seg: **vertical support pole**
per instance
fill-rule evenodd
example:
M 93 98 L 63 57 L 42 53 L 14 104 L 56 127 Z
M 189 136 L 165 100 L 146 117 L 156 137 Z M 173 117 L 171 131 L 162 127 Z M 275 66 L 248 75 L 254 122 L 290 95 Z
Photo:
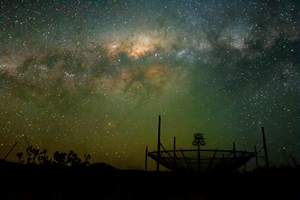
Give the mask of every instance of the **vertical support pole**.
M 201 161 L 200 152 L 200 142 L 198 139 L 198 171 L 200 174 L 201 170 L 201 166 L 200 159 Z
M 157 155 L 158 153 L 157 158 L 157 171 L 159 171 L 159 167 L 160 155 L 160 147 L 161 145 L 160 140 L 160 136 L 161 122 L 161 117 L 159 114 L 158 132 L 158 142 L 157 146 L 158 144 L 157 149 Z
M 255 148 L 255 155 L 256 165 L 256 169 L 258 169 L 258 161 L 257 152 L 256 145 L 254 146 Z
M 235 143 L 233 143 L 233 147 L 234 159 L 234 164 L 236 161 L 236 152 Z M 234 171 L 237 172 L 237 169 Z
M 174 171 L 176 167 L 176 152 L 175 154 L 176 148 L 176 137 L 174 137 L 174 159 L 173 157 L 174 161 Z
M 233 147 L 234 159 L 236 159 L 236 152 L 235 143 L 233 143 Z
M 146 150 L 145 154 L 146 152 L 145 159 L 145 171 L 147 171 L 147 158 L 148 150 L 148 146 L 146 146 Z
M 265 155 L 266 165 L 267 165 L 267 169 L 269 169 L 269 163 L 267 149 L 265 137 L 264 127 L 260 128 L 262 129 L 263 141 Z

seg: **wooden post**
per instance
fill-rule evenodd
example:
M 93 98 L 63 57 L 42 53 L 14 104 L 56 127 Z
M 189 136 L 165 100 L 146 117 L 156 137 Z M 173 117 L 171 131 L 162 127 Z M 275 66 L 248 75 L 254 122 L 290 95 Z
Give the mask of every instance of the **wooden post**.
M 265 155 L 266 165 L 267 165 L 267 169 L 269 169 L 269 161 L 268 156 L 266 143 L 265 136 L 264 127 L 260 128 L 262 129 L 263 141 Z
M 161 122 L 161 117 L 159 114 L 158 132 L 158 142 L 157 146 L 158 144 L 157 149 L 157 155 L 158 153 L 157 158 L 157 171 L 159 171 L 159 167 L 160 155 L 160 144 L 161 146 L 160 140 L 160 136 Z
M 145 171 L 147 171 L 147 156 L 148 150 L 148 146 L 146 146 L 146 150 L 145 161 Z

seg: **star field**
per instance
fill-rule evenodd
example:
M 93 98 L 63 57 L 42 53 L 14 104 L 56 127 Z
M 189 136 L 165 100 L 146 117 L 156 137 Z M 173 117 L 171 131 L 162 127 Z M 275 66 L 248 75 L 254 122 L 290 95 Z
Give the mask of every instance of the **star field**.
M 254 146 L 262 147 L 261 126 L 265 128 L 270 161 L 275 164 L 291 164 L 290 156 L 299 158 L 299 88 L 299 3 L 295 1 L 200 1 L 192 0 L 170 1 L 112 1 L 57 1 L 35 2 L 31 1 L 15 2 L 5 1 L 0 4 L 0 155 L 2 159 L 16 141 L 18 144 L 7 160 L 17 161 L 17 152 L 24 151 L 30 145 L 53 152 L 74 150 L 81 156 L 91 154 L 91 162 L 105 162 L 120 168 L 131 166 L 143 169 L 145 149 L 148 145 L 150 151 L 156 150 L 158 114 L 162 116 L 162 143 L 167 149 L 172 148 L 174 135 L 179 148 L 192 148 L 193 133 L 202 132 L 207 139 L 206 148 L 231 149 L 234 141 L 238 150 L 254 151 Z M 153 162 L 149 161 L 149 170 L 156 168 Z

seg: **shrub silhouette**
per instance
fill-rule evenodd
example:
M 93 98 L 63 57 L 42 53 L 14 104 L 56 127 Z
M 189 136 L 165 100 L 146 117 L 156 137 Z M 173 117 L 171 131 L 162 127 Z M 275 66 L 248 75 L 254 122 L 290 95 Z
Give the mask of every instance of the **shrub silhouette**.
M 68 154 L 61 152 L 63 153 L 59 153 L 57 150 L 54 154 L 53 159 L 54 161 L 52 162 L 60 166 L 67 164 L 66 163 L 66 155 Z
M 27 160 L 27 164 L 38 164 L 36 163 L 36 159 L 38 156 L 38 160 L 40 164 L 43 164 L 43 161 L 46 160 L 46 156 L 47 150 L 45 149 L 42 153 L 38 148 L 34 148 L 31 146 L 26 149 L 26 152 L 28 156 Z M 18 155 L 23 155 L 23 153 L 18 153 Z
M 90 165 L 89 159 L 90 161 L 91 155 L 90 154 L 86 154 L 84 155 L 85 159 L 85 162 L 82 163 L 85 165 Z
M 75 152 L 71 150 L 68 154 L 63 152 L 56 151 L 53 156 L 53 159 L 49 159 L 49 156 L 45 154 L 47 154 L 47 150 L 45 149 L 41 152 L 40 153 L 40 149 L 31 146 L 26 149 L 27 156 L 28 156 L 27 160 L 27 164 L 31 164 L 35 165 L 36 164 L 43 165 L 47 165 L 68 166 L 89 165 L 90 165 L 89 159 L 92 157 L 88 154 L 84 154 L 85 159 L 85 162 L 82 162 L 81 160 Z M 23 154 L 24 153 L 20 152 L 16 155 L 19 159 L 19 163 L 23 163 L 25 161 L 21 161 Z M 37 164 L 36 159 L 37 157 L 38 162 Z
M 17 154 L 17 156 L 19 159 L 19 163 L 23 163 L 23 161 L 21 161 L 23 154 L 24 153 L 20 152 Z

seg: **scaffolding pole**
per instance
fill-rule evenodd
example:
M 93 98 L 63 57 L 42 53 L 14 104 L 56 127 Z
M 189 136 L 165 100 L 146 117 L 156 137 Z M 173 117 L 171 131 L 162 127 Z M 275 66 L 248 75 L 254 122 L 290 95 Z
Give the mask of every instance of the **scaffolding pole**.
M 236 161 L 236 152 L 235 143 L 233 143 L 233 147 L 234 159 L 234 164 Z M 234 171 L 237 172 L 237 169 Z
M 200 174 L 201 170 L 201 162 L 200 159 L 201 161 L 200 152 L 200 144 L 198 140 L 198 171 Z
M 159 115 L 158 130 L 158 138 L 157 151 L 157 155 L 158 153 L 157 158 L 157 171 L 159 171 L 159 167 L 160 155 L 160 145 L 161 147 L 160 143 L 161 145 L 160 140 L 160 136 L 161 122 L 161 116 Z
M 261 130 L 262 130 L 263 140 L 264 149 L 265 155 L 265 159 L 267 167 L 268 170 L 269 168 L 269 161 L 268 156 L 266 143 L 265 136 L 264 127 L 262 127 Z
M 256 169 L 258 169 L 258 161 L 257 152 L 256 145 L 254 146 L 255 150 L 255 155 L 256 165 Z
M 176 148 L 176 137 L 174 137 L 174 159 L 173 157 L 174 161 L 174 171 L 176 167 L 176 152 L 175 154 Z
M 147 171 L 147 162 L 148 150 L 148 146 L 146 146 L 145 159 L 145 171 Z

